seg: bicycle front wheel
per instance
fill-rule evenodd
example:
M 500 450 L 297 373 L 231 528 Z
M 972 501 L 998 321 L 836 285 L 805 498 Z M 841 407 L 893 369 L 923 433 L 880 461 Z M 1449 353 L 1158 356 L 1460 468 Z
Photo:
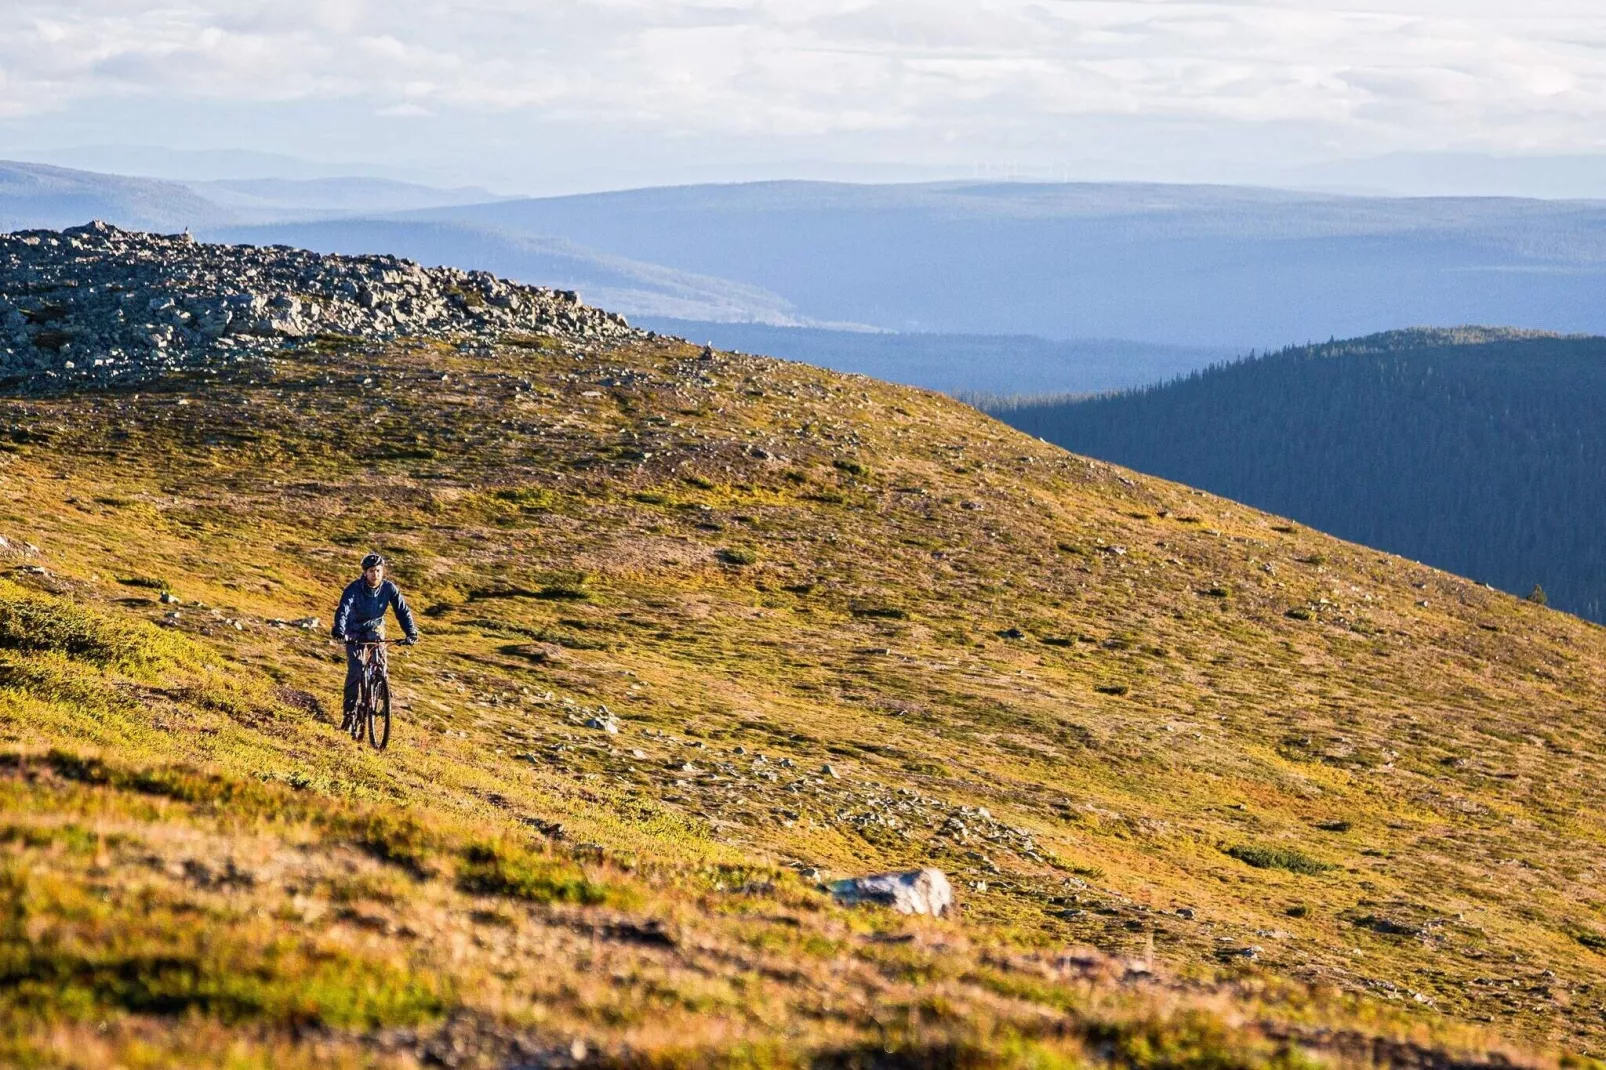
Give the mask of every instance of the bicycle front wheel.
M 367 714 L 367 729 L 370 744 L 377 749 L 384 749 L 388 743 L 391 727 L 391 706 L 388 682 L 384 677 L 380 677 L 373 682 Z

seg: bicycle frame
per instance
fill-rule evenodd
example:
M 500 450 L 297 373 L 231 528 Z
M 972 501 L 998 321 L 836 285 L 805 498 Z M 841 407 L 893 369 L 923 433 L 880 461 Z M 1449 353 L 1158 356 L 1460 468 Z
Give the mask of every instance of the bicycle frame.
M 388 670 L 388 660 L 383 657 L 376 657 L 375 654 L 380 653 L 387 645 L 395 645 L 393 641 L 385 640 L 358 642 L 359 658 L 364 667 L 365 682 L 371 682 L 373 673 L 377 670 L 382 672 Z
M 369 743 L 377 749 L 384 749 L 388 744 L 391 726 L 391 717 L 388 672 L 388 660 L 384 655 L 384 647 L 395 644 L 392 640 L 372 640 L 353 644 L 358 648 L 357 656 L 361 667 L 361 679 L 357 704 L 350 727 L 353 738 L 360 741 L 366 728 Z

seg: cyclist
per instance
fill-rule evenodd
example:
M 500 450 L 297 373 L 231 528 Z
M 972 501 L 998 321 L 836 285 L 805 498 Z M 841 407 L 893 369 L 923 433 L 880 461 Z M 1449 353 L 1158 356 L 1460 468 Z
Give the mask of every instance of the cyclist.
M 362 643 L 381 641 L 385 638 L 385 612 L 392 608 L 410 646 L 418 641 L 419 633 L 415 619 L 399 587 L 385 576 L 386 561 L 379 553 L 369 553 L 361 561 L 362 575 L 344 589 L 332 624 L 332 635 L 346 644 L 347 670 L 344 688 L 343 722 L 348 724 L 355 710 L 363 669 L 360 653 Z M 380 671 L 385 671 L 384 646 L 373 649 L 373 656 L 378 658 Z

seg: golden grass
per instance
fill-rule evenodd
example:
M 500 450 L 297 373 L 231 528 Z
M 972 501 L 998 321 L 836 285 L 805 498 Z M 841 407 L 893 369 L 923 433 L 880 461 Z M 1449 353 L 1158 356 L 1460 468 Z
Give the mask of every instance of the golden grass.
M 239 1066 L 315 1060 L 293 1031 L 315 1021 L 330 1061 L 406 1060 L 458 1028 L 487 1065 L 511 1058 L 513 1038 L 631 1065 L 894 1065 L 888 1045 L 914 1065 L 1268 1065 L 1305 1057 L 1369 1060 L 1316 1030 L 1459 1050 L 1595 1051 L 1602 1042 L 1602 789 L 1593 773 L 1606 649 L 1600 629 L 1418 565 L 1328 538 L 1220 499 L 1061 453 L 934 394 L 660 341 L 602 355 L 511 345 L 488 361 L 437 345 L 286 358 L 270 373 L 0 405 L 30 441 L 0 454 L 0 532 L 12 550 L 0 591 L 0 738 L 10 750 L 7 901 L 25 908 L 6 944 L 18 984 L 5 1010 L 14 1056 L 53 1066 L 87 1029 L 127 1064 L 212 1060 L 184 1036 L 229 1037 Z M 392 660 L 400 720 L 387 753 L 356 747 L 335 728 L 342 657 L 323 632 L 272 623 L 329 614 L 357 556 L 382 548 L 423 619 L 426 644 Z M 812 876 L 938 864 L 960 890 L 959 919 L 919 923 L 831 907 Z M 616 737 L 583 726 L 605 704 L 624 726 Z M 1067 947 L 1156 962 L 1152 976 Z

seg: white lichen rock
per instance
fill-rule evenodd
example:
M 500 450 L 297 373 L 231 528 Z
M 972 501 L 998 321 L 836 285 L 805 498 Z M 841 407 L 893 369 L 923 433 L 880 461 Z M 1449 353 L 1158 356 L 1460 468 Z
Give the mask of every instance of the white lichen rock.
M 830 885 L 831 894 L 844 905 L 871 903 L 885 906 L 904 914 L 919 914 L 940 917 L 953 907 L 953 890 L 943 871 L 930 867 L 906 872 L 866 876 L 836 881 Z

